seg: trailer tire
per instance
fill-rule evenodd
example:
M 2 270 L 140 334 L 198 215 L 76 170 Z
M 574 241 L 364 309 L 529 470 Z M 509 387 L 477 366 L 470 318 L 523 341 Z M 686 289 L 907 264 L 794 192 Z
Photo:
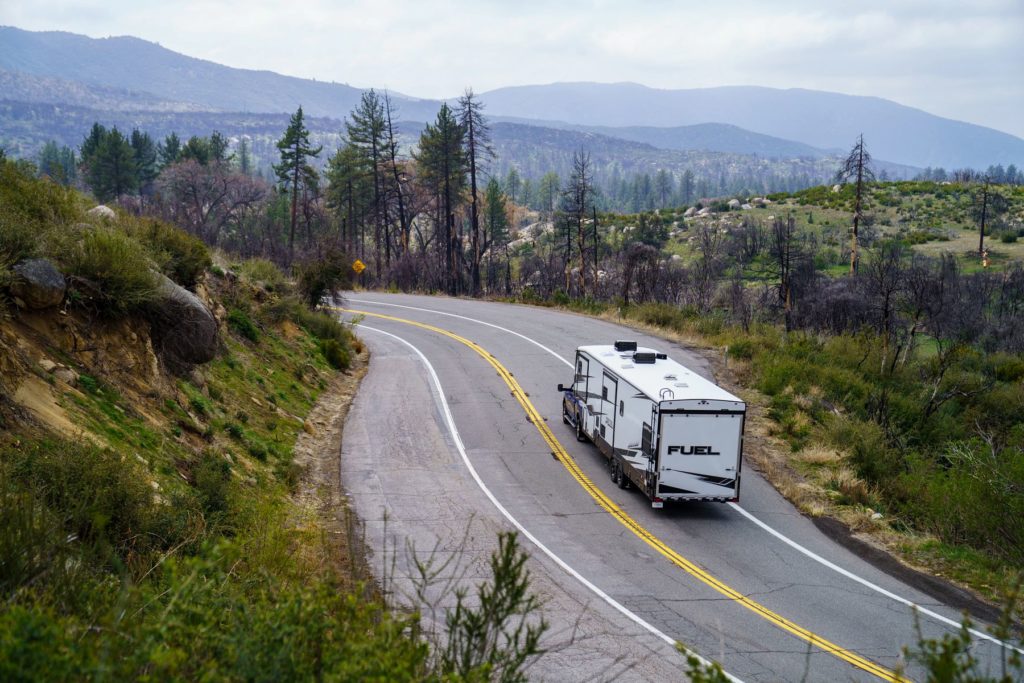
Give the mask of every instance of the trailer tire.
M 613 483 L 618 484 L 619 478 L 618 480 L 619 475 L 617 463 L 613 457 L 610 462 L 610 478 Z
M 624 490 L 629 488 L 630 482 L 628 478 L 625 474 L 620 463 L 616 462 L 616 466 L 618 471 L 617 476 L 616 483 L 619 488 Z

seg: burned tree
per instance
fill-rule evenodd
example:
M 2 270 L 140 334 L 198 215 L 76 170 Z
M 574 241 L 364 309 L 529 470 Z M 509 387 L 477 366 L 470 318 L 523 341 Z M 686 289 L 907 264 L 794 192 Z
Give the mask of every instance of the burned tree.
M 864 145 L 862 134 L 845 160 L 837 175 L 837 181 L 845 183 L 853 181 L 855 187 L 854 192 L 853 227 L 851 242 L 850 271 L 851 275 L 856 272 L 858 265 L 858 247 L 859 227 L 863 217 L 863 213 L 866 203 L 865 192 L 869 183 L 875 180 L 874 174 L 869 166 L 871 158 Z

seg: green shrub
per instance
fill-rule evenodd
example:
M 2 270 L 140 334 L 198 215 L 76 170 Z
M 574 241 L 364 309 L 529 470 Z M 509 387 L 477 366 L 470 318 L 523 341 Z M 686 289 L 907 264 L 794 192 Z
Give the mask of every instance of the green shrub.
M 334 339 L 326 339 L 319 342 L 319 348 L 324 357 L 331 366 L 340 370 L 344 370 L 348 368 L 350 364 L 350 355 L 347 349 Z
M 196 414 L 204 416 L 209 415 L 212 407 L 209 402 L 205 397 L 198 395 L 194 395 L 190 397 L 189 402 L 191 408 Z
M 0 206 L 0 272 L 4 271 L 23 259 L 31 258 L 37 255 L 39 241 L 39 227 L 15 214 L 5 211 Z
M 74 534 L 84 554 L 101 563 L 109 563 L 111 551 L 124 563 L 155 549 L 170 547 L 184 530 L 175 515 L 188 511 L 178 507 L 153 505 L 153 492 L 148 483 L 148 476 L 134 460 L 121 458 L 116 454 L 93 446 L 58 440 L 49 440 L 21 446 L 14 452 L 0 452 L 0 458 L 8 465 L 10 477 L 21 484 L 24 491 L 51 511 L 61 522 L 66 533 Z
M 258 342 L 259 338 L 259 330 L 246 313 L 239 309 L 235 308 L 229 311 L 228 318 L 228 324 L 230 328 L 243 337 L 254 343 Z
M 1003 233 L 1000 237 L 1000 241 L 1003 243 L 1009 244 L 1017 242 L 1018 237 L 1016 233 L 1008 231 Z
M 208 248 L 201 240 L 172 225 L 151 219 L 146 221 L 134 231 L 142 242 L 148 245 L 161 271 L 177 283 L 187 288 L 193 288 L 207 268 L 211 266 L 212 262 Z
M 301 263 L 297 269 L 297 286 L 304 303 L 311 308 L 315 308 L 325 297 L 332 296 L 341 290 L 351 286 L 352 272 L 348 257 L 340 251 L 329 250 L 322 257 Z
M 239 271 L 243 280 L 252 284 L 258 285 L 269 291 L 281 291 L 285 290 L 286 279 L 284 274 L 277 265 L 266 259 L 258 258 L 248 260 L 242 263 Z
M 754 342 L 750 339 L 739 339 L 728 345 L 728 356 L 735 358 L 748 360 L 753 358 L 756 349 Z
M 157 275 L 152 271 L 150 259 L 141 244 L 122 231 L 106 228 L 85 230 L 78 239 L 74 239 L 57 258 L 63 262 L 65 273 L 71 277 L 71 286 L 78 295 L 71 300 L 87 304 L 102 312 L 120 314 L 139 309 L 154 301 L 158 291 Z
M 686 319 L 680 309 L 672 305 L 661 303 L 647 303 L 637 307 L 633 315 L 643 323 L 667 329 L 681 330 L 685 327 Z
M 96 394 L 100 393 L 100 388 L 98 380 L 92 376 L 84 373 L 79 375 L 77 382 L 78 386 L 79 386 L 88 393 L 92 394 Z
M 207 451 L 194 469 L 193 475 L 194 485 L 198 492 L 200 502 L 204 511 L 208 515 L 220 516 L 228 510 L 229 496 L 231 477 L 231 467 L 229 462 L 223 457 L 215 453 Z
M 16 218 L 39 228 L 52 225 L 68 225 L 83 217 L 77 193 L 47 178 L 37 178 L 13 161 L 0 159 L 0 215 Z

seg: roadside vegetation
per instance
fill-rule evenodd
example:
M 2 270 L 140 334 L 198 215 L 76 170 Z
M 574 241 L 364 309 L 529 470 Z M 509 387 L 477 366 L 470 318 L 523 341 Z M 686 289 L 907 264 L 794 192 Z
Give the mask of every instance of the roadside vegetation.
M 298 499 L 306 474 L 292 456 L 297 437 L 313 429 L 304 419 L 322 393 L 356 362 L 363 346 L 336 318 L 308 306 L 331 288 L 331 276 L 311 264 L 302 267 L 298 286 L 269 260 L 241 260 L 210 250 L 195 237 L 157 219 L 87 212 L 88 200 L 9 161 L 0 161 L 0 288 L 5 294 L 0 334 L 0 579 L 0 679 L 7 681 L 68 680 L 525 680 L 522 669 L 539 654 L 543 621 L 514 627 L 537 610 L 516 536 L 503 537 L 492 560 L 492 577 L 472 600 L 463 595 L 448 619 L 451 638 L 432 643 L 422 631 L 416 605 L 390 604 L 359 567 L 359 536 L 354 530 L 347 546 L 329 537 L 322 518 Z M 166 364 L 150 322 L 159 273 L 188 288 L 222 319 L 218 350 L 208 363 Z M 10 293 L 16 266 L 27 258 L 48 259 L 68 281 L 60 307 L 32 310 Z

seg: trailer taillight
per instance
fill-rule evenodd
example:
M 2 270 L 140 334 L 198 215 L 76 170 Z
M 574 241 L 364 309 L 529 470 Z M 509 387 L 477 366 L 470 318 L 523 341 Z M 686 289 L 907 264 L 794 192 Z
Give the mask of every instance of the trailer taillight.
M 664 502 L 660 497 L 653 497 L 652 500 L 652 508 L 657 509 L 663 508 Z

